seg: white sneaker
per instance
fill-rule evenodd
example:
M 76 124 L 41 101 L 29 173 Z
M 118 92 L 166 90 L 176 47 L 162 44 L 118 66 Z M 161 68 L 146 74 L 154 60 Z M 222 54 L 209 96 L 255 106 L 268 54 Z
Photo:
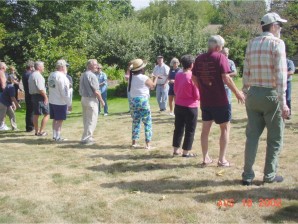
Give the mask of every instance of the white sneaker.
M 176 115 L 172 112 L 168 114 L 171 116 L 175 116 Z
M 108 113 L 104 113 L 104 116 L 108 116 Z
M 3 124 L 5 125 L 3 125 L 0 127 L 0 131 L 5 131 L 10 130 L 9 126 L 8 128 L 7 125 Z

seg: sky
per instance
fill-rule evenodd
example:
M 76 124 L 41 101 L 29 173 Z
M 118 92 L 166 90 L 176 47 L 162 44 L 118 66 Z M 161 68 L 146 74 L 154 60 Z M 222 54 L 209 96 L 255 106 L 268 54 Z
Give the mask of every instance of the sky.
M 134 6 L 136 10 L 138 10 L 145 7 L 149 6 L 149 4 L 150 0 L 131 0 L 132 5 Z

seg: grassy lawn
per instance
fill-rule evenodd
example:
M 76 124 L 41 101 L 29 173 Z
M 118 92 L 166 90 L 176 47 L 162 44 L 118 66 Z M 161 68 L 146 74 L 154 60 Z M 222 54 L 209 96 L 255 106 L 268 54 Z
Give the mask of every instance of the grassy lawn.
M 159 114 L 156 99 L 152 96 L 151 101 L 154 134 L 152 144 L 156 149 L 149 151 L 142 149 L 131 149 L 131 119 L 128 113 L 127 99 L 111 98 L 108 102 L 110 115 L 106 117 L 100 115 L 94 137 L 97 143 L 92 146 L 83 146 L 79 144 L 83 129 L 79 97 L 74 100 L 73 112 L 63 125 L 63 137 L 69 138 L 68 142 L 58 144 L 51 140 L 51 134 L 44 138 L 34 136 L 33 133 L 19 132 L 0 132 L 1 155 L 0 160 L 0 223 L 31 223 L 35 222 L 56 223 L 74 222 L 143 223 L 254 223 L 275 222 L 298 223 L 298 215 L 297 161 L 298 153 L 296 144 L 298 133 L 298 82 L 294 79 L 292 96 L 293 112 L 292 120 L 286 122 L 284 147 L 280 157 L 279 173 L 285 177 L 285 181 L 278 184 L 262 184 L 266 139 L 266 130 L 262 135 L 254 168 L 256 173 L 255 185 L 248 187 L 240 185 L 243 161 L 245 138 L 246 115 L 244 105 L 239 105 L 233 97 L 233 119 L 229 146 L 227 157 L 233 167 L 224 169 L 216 167 L 216 163 L 203 169 L 198 166 L 201 161 L 200 137 L 201 123 L 199 118 L 193 151 L 198 154 L 197 158 L 171 157 L 172 150 L 171 145 L 174 119 L 167 114 Z M 210 137 L 210 155 L 217 162 L 219 148 L 219 127 L 213 126 Z M 264 206 L 258 202 L 262 199 L 281 199 L 281 206 Z M 17 121 L 19 129 L 24 130 L 24 110 L 17 111 Z M 230 206 L 218 207 L 217 202 L 221 199 L 232 199 L 235 203 Z M 140 142 L 144 147 L 144 135 L 142 131 Z M 46 131 L 51 133 L 51 122 L 49 122 Z M 251 207 L 247 202 L 247 198 L 252 200 Z M 240 85 L 239 79 L 236 85 Z

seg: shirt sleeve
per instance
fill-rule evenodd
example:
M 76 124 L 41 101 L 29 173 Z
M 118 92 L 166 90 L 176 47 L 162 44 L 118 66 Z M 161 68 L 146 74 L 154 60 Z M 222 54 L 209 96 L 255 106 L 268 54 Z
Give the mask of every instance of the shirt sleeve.
M 247 47 L 245 56 L 244 65 L 243 72 L 242 83 L 243 81 L 243 86 L 248 87 L 249 87 L 249 78 L 250 74 L 249 65 L 249 47 L 250 43 Z
M 295 72 L 295 66 L 293 61 L 292 60 L 288 60 L 287 67 L 288 71 L 291 71 Z
M 278 95 L 278 100 L 280 103 L 281 109 L 285 104 L 286 106 L 286 95 L 285 91 L 287 86 L 287 65 L 286 60 L 285 45 L 283 41 L 282 40 L 277 44 L 275 46 L 275 52 L 274 50 L 275 61 L 274 66 L 275 64 L 274 72 L 275 70 L 275 74 L 274 74 L 276 82 L 276 87 Z
M 62 78 L 60 78 L 62 79 L 58 81 L 58 85 L 59 91 L 61 96 L 67 104 L 67 106 L 70 106 L 71 105 L 71 101 L 70 97 L 69 90 L 70 83 L 67 77 L 66 76 Z
M 91 87 L 93 91 L 93 92 L 98 91 L 99 91 L 99 83 L 97 78 L 94 74 L 94 76 L 90 76 L 89 82 Z
M 234 61 L 230 60 L 230 68 L 231 72 L 236 72 L 237 71 Z

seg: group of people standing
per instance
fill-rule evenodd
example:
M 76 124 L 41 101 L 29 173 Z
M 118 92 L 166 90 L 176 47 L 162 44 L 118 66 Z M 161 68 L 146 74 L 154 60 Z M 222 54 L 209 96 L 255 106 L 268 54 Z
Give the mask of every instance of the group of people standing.
M 290 111 L 286 98 L 287 83 L 288 78 L 294 73 L 287 73 L 288 69 L 292 71 L 296 68 L 287 69 L 285 44 L 280 38 L 282 24 L 288 22 L 275 13 L 268 13 L 261 18 L 261 25 L 263 33 L 249 42 L 246 52 L 244 67 L 242 92 L 238 89 L 232 79 L 237 73 L 235 65 L 228 57 L 228 49 L 224 48 L 225 40 L 219 35 L 211 36 L 208 41 L 208 52 L 200 55 L 195 59 L 190 55 L 184 55 L 181 59 L 182 69 L 178 68 L 179 62 L 176 58 L 172 60 L 172 70 L 164 64 L 162 55 L 157 57 L 157 64 L 153 71 L 153 81 L 144 75 L 145 62 L 140 59 L 136 59 L 131 62 L 129 84 L 130 98 L 133 122 L 132 144 L 134 148 L 139 135 L 139 126 L 142 120 L 145 126 L 145 134 L 146 148 L 150 148 L 150 144 L 152 133 L 150 129 L 152 125 L 149 101 L 149 89 L 156 86 L 156 95 L 161 113 L 166 110 L 167 95 L 175 96 L 175 127 L 173 137 L 173 156 L 192 157 L 197 156 L 190 152 L 194 140 L 199 104 L 201 109 L 202 120 L 201 144 L 203 159 L 201 166 L 205 167 L 214 162 L 208 153 L 208 138 L 213 121 L 220 126 L 219 153 L 217 167 L 229 167 L 230 163 L 226 158 L 230 132 L 231 108 L 231 91 L 235 95 L 239 103 L 245 103 L 248 120 L 246 131 L 246 140 L 244 156 L 244 170 L 242 176 L 242 185 L 251 185 L 255 176 L 253 170 L 259 139 L 265 127 L 267 128 L 267 147 L 263 181 L 267 183 L 282 182 L 284 177 L 277 175 L 278 158 L 283 142 L 284 119 L 290 119 Z M 172 84 L 170 91 L 168 83 Z M 183 135 L 184 139 L 181 147 Z
M 145 149 L 151 149 L 152 131 L 152 119 L 149 101 L 150 91 L 156 88 L 156 96 L 160 112 L 166 111 L 167 102 L 169 98 L 170 115 L 175 117 L 175 126 L 172 143 L 173 149 L 173 156 L 192 157 L 197 156 L 191 152 L 196 129 L 198 114 L 198 107 L 200 106 L 202 116 L 201 146 L 202 150 L 202 168 L 210 165 L 213 161 L 209 154 L 208 139 L 213 121 L 220 126 L 219 152 L 217 166 L 222 167 L 229 167 L 230 163 L 226 157 L 230 132 L 230 123 L 232 115 L 231 102 L 231 92 L 235 95 L 239 103 L 245 103 L 248 120 L 246 131 L 245 158 L 242 185 L 251 185 L 255 176 L 253 170 L 259 139 L 265 127 L 267 128 L 267 148 L 264 175 L 264 182 L 270 183 L 283 181 L 283 177 L 276 174 L 277 170 L 278 158 L 283 143 L 284 119 L 290 119 L 290 98 L 286 98 L 286 89 L 290 93 L 291 88 L 289 82 L 295 69 L 294 65 L 287 66 L 285 44 L 280 38 L 280 32 L 283 23 L 288 22 L 275 13 L 267 13 L 261 20 L 262 34 L 250 41 L 247 47 L 244 66 L 242 92 L 237 88 L 232 77 L 236 76 L 237 72 L 234 62 L 228 59 L 229 49 L 224 47 L 225 43 L 224 39 L 218 35 L 211 36 L 208 41 L 208 51 L 195 57 L 188 55 L 182 56 L 180 60 L 173 58 L 170 64 L 171 68 L 164 63 L 163 56 L 157 56 L 157 63 L 152 72 L 152 79 L 145 74 L 146 62 L 141 59 L 135 59 L 130 62 L 127 74 L 128 84 L 128 95 L 132 120 L 132 147 L 137 147 L 140 136 L 141 121 L 145 125 Z M 56 71 L 50 74 L 48 79 L 49 99 L 47 95 L 45 79 L 42 74 L 44 70 L 44 63 L 40 61 L 34 62 L 28 62 L 23 79 L 26 107 L 26 132 L 34 130 L 36 136 L 44 136 L 48 134 L 44 131 L 48 118 L 53 119 L 53 140 L 58 141 L 65 141 L 61 136 L 62 122 L 67 118 L 67 114 L 71 109 L 71 95 L 72 83 L 67 74 L 68 63 L 62 59 L 56 62 Z M 101 104 L 104 109 L 104 116 L 108 115 L 107 98 L 107 76 L 102 71 L 102 67 L 95 58 L 87 61 L 86 71 L 80 77 L 79 91 L 81 99 L 84 130 L 80 143 L 89 145 L 94 144 L 93 134 L 96 127 Z M 6 83 L 5 75 L 6 65 L 0 61 L 0 121 L 2 126 L 7 113 L 13 126 L 15 120 L 12 110 L 21 107 L 15 97 L 14 79 L 10 77 Z M 40 115 L 43 115 L 40 127 L 38 121 Z M 179 67 L 181 61 L 182 68 Z

